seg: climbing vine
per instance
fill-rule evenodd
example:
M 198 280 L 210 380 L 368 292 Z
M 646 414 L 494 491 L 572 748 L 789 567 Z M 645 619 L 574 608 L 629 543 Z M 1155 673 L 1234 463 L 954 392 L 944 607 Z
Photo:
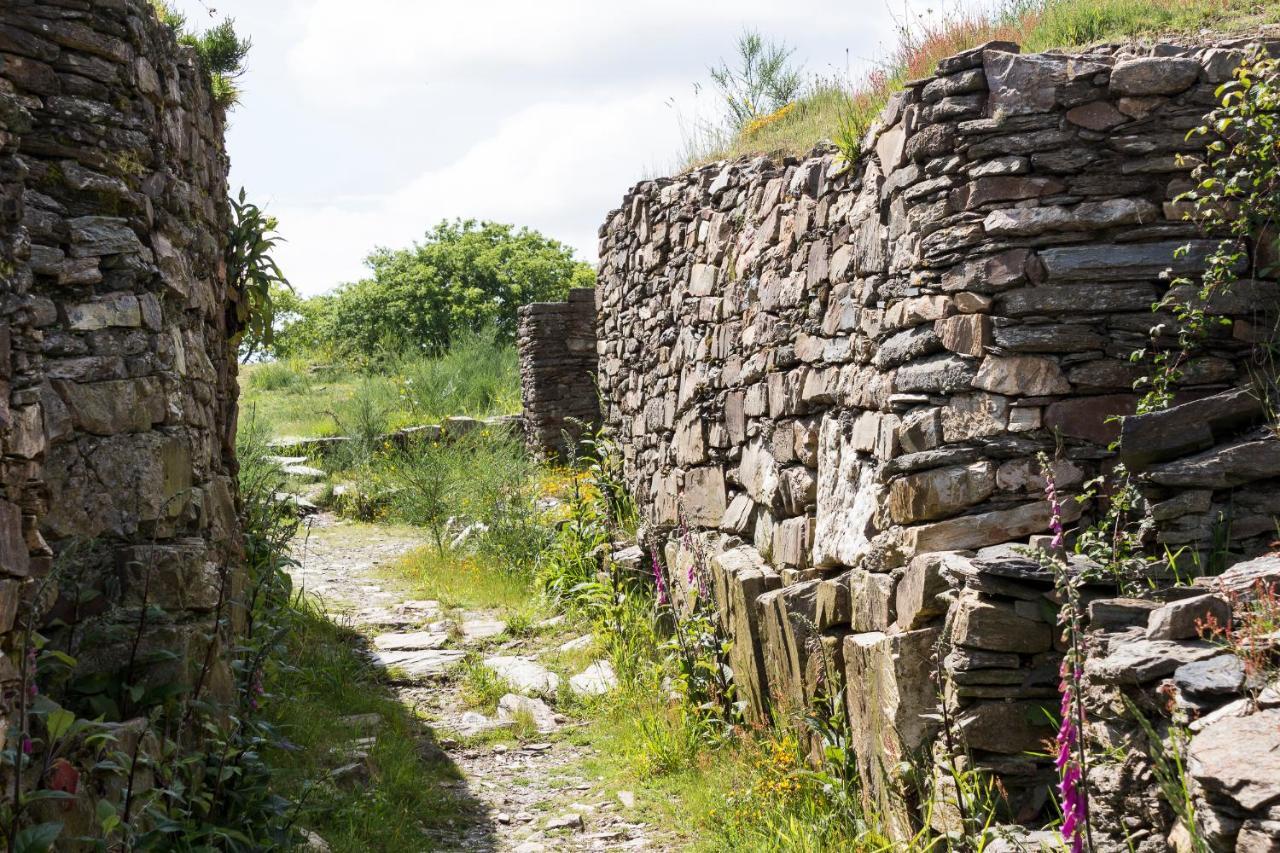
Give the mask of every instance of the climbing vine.
M 1133 353 L 1134 362 L 1149 358 L 1152 373 L 1139 379 L 1137 387 L 1147 389 L 1137 409 L 1141 413 L 1167 407 L 1172 402 L 1174 386 L 1183 376 L 1188 358 L 1208 337 L 1214 325 L 1229 325 L 1231 321 L 1215 314 L 1215 303 L 1246 278 L 1275 274 L 1280 213 L 1280 64 L 1259 49 L 1236 69 L 1231 79 L 1216 90 L 1221 104 L 1208 115 L 1204 123 L 1188 132 L 1188 137 L 1207 140 L 1204 161 L 1194 171 L 1195 187 L 1179 195 L 1175 202 L 1188 206 L 1187 215 L 1204 233 L 1221 238 L 1207 258 L 1205 272 L 1198 282 L 1186 276 L 1174 279 L 1164 299 L 1154 308 L 1171 312 L 1176 324 L 1176 346 L 1169 348 L 1152 347 Z M 1265 365 L 1273 365 L 1274 328 L 1251 336 Z M 1169 333 L 1162 325 L 1153 329 L 1153 339 Z M 1274 382 L 1274 368 L 1262 384 L 1267 388 Z M 1181 258 L 1192 250 L 1189 244 L 1177 250 Z

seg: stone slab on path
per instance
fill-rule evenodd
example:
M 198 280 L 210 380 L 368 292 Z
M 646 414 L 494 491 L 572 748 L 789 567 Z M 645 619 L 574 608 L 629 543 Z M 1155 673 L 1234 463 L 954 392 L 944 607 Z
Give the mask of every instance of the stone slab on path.
M 517 694 L 506 694 L 500 699 L 497 710 L 497 717 L 499 721 L 507 723 L 514 721 L 522 714 L 527 715 L 532 719 L 539 733 L 548 733 L 556 731 L 559 727 L 558 715 L 544 702 L 538 699 Z
M 558 675 L 530 658 L 519 656 L 495 656 L 484 660 L 484 665 L 506 681 L 517 691 L 527 694 L 537 693 L 554 694 L 559 687 L 560 679 Z
M 617 686 L 618 680 L 610 662 L 605 660 L 601 660 L 592 663 L 583 672 L 570 677 L 570 686 L 574 694 L 580 697 L 591 697 L 606 694 Z
M 468 641 L 476 641 L 488 639 L 499 636 L 506 631 L 507 625 L 505 621 L 490 619 L 470 619 L 462 622 L 460 627 L 464 638 Z
M 443 675 L 450 667 L 459 662 L 466 656 L 464 651 L 451 649 L 431 649 L 423 650 L 380 651 L 373 654 L 372 659 L 375 664 L 385 669 L 397 669 L 411 678 L 428 678 Z
M 435 650 L 440 649 L 448 642 L 449 636 L 446 632 L 421 631 L 406 633 L 392 633 L 382 634 L 374 638 L 374 646 L 381 651 L 412 651 Z

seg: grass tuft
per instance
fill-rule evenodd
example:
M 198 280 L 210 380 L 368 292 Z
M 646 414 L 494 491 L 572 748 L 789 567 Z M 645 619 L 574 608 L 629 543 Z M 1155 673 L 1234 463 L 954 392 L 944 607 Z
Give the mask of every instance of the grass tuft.
M 901 89 L 905 82 L 932 75 L 939 60 L 989 41 L 1002 40 L 1020 44 L 1024 52 L 1077 48 L 1105 41 L 1196 32 L 1207 28 L 1231 32 L 1280 21 L 1280 6 L 1258 0 L 1007 0 L 987 9 L 962 9 L 900 23 L 895 41 L 877 67 L 858 80 L 813 78 L 796 102 L 737 131 L 716 124 L 696 123 L 685 128 L 684 154 L 686 169 L 720 160 L 759 155 L 803 157 L 821 142 L 835 142 L 848 159 L 857 156 L 859 143 L 891 94 Z

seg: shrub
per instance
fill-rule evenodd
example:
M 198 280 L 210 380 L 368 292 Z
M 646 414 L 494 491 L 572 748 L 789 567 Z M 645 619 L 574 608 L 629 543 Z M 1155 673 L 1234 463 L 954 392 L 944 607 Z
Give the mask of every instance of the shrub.
M 471 220 L 444 221 L 427 233 L 423 241 L 403 250 L 377 249 L 366 260 L 373 277 L 341 286 L 336 293 L 305 301 L 296 307 L 303 327 L 296 332 L 287 325 L 282 334 L 292 345 L 319 348 L 354 363 L 387 363 L 410 353 L 438 355 L 447 351 L 455 340 L 489 329 L 498 343 L 510 344 L 515 338 L 518 307 L 531 302 L 563 300 L 570 288 L 593 286 L 594 273 L 590 266 L 574 259 L 573 250 L 531 229 Z
M 800 72 L 789 63 L 794 50 L 783 44 L 763 39 L 757 31 L 746 30 L 737 42 L 738 67 L 731 67 L 723 59 L 720 65 L 710 69 L 711 77 L 723 97 L 730 123 L 738 130 L 750 130 L 751 125 L 770 113 L 777 113 L 791 103 L 801 89 L 802 79 Z

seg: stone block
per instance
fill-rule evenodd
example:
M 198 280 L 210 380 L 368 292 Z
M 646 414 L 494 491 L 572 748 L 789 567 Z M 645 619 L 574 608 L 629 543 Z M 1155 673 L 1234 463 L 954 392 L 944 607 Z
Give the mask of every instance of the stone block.
M 877 572 L 855 569 L 846 575 L 850 591 L 851 605 L 850 625 L 855 632 L 884 631 L 895 621 L 895 595 L 896 579 L 888 573 Z
M 143 432 L 165 421 L 167 413 L 166 400 L 158 381 L 148 378 L 85 383 L 56 380 L 52 385 L 65 404 L 74 425 L 85 432 L 104 436 L 127 432 Z
M 876 800 L 878 813 L 890 824 L 886 829 L 896 837 L 910 836 L 910 814 L 898 791 L 899 778 L 893 769 L 903 762 L 912 760 L 931 742 L 938 728 L 932 717 L 938 704 L 937 685 L 927 675 L 937 670 L 934 657 L 941 630 L 935 627 L 891 635 L 880 632 L 856 634 L 844 638 L 845 683 L 852 751 L 857 755 L 859 772 L 865 790 Z
M 1020 539 L 1049 530 L 1050 512 L 1047 502 L 1021 504 L 1016 507 L 957 517 L 902 530 L 901 538 L 904 550 L 909 556 L 930 551 L 968 550 Z M 1063 507 L 1065 520 L 1072 521 L 1079 517 L 1080 510 L 1074 501 L 1067 500 Z
M 911 560 L 897 585 L 895 601 L 895 616 L 898 626 L 903 630 L 911 630 L 922 627 L 930 621 L 945 614 L 950 603 L 941 596 L 950 590 L 950 584 L 941 572 L 941 565 L 948 556 L 946 552 L 919 554 Z
M 1232 617 L 1232 608 L 1229 602 L 1217 595 L 1207 594 L 1168 603 L 1152 611 L 1148 618 L 1146 634 L 1149 639 L 1160 640 L 1177 640 L 1207 637 L 1215 630 L 1229 627 Z
M 688 470 L 684 476 L 684 488 L 681 495 L 682 509 L 689 524 L 700 527 L 718 527 L 723 519 L 726 509 L 726 492 L 723 470 L 717 466 L 707 466 Z
M 1057 728 L 1057 711 L 1052 702 L 1015 701 L 980 703 L 960 713 L 957 719 L 957 724 L 962 740 L 969 749 L 1009 755 L 1043 750 L 1045 743 L 1052 740 Z
M 895 479 L 890 486 L 888 504 L 889 513 L 894 522 L 903 524 L 946 517 L 980 503 L 995 492 L 995 465 L 985 461 L 966 466 L 952 466 L 935 469 Z
M 1201 75 L 1201 65 L 1193 59 L 1182 57 L 1157 57 L 1153 56 L 1119 61 L 1112 69 L 1110 77 L 1110 93 L 1115 97 L 1143 97 L 1178 94 L 1191 87 Z
M 83 303 L 66 306 L 69 328 L 79 331 L 89 331 L 114 327 L 137 328 L 142 326 L 142 315 L 137 297 L 128 293 L 114 293 Z
M 983 314 L 963 314 L 936 321 L 935 332 L 943 347 L 952 352 L 975 357 L 983 356 L 986 347 L 993 343 L 990 317 Z
M 975 388 L 1005 395 L 1044 396 L 1068 393 L 1072 388 L 1054 358 L 1026 355 L 1003 357 L 991 355 L 984 358 L 973 382 Z
M 760 596 L 779 587 L 781 580 L 776 571 L 766 564 L 757 551 L 749 546 L 739 547 L 713 555 L 709 564 L 713 592 L 722 626 L 730 640 L 729 661 L 739 698 L 745 702 L 745 712 L 749 721 L 762 724 L 769 720 L 769 706 L 764 654 L 764 636 L 756 603 Z
M 1012 605 L 987 598 L 973 590 L 965 590 L 958 599 L 952 620 L 952 641 L 961 646 L 988 651 L 1033 654 L 1050 650 L 1053 644 L 1052 627 L 1042 621 L 1025 618 Z

